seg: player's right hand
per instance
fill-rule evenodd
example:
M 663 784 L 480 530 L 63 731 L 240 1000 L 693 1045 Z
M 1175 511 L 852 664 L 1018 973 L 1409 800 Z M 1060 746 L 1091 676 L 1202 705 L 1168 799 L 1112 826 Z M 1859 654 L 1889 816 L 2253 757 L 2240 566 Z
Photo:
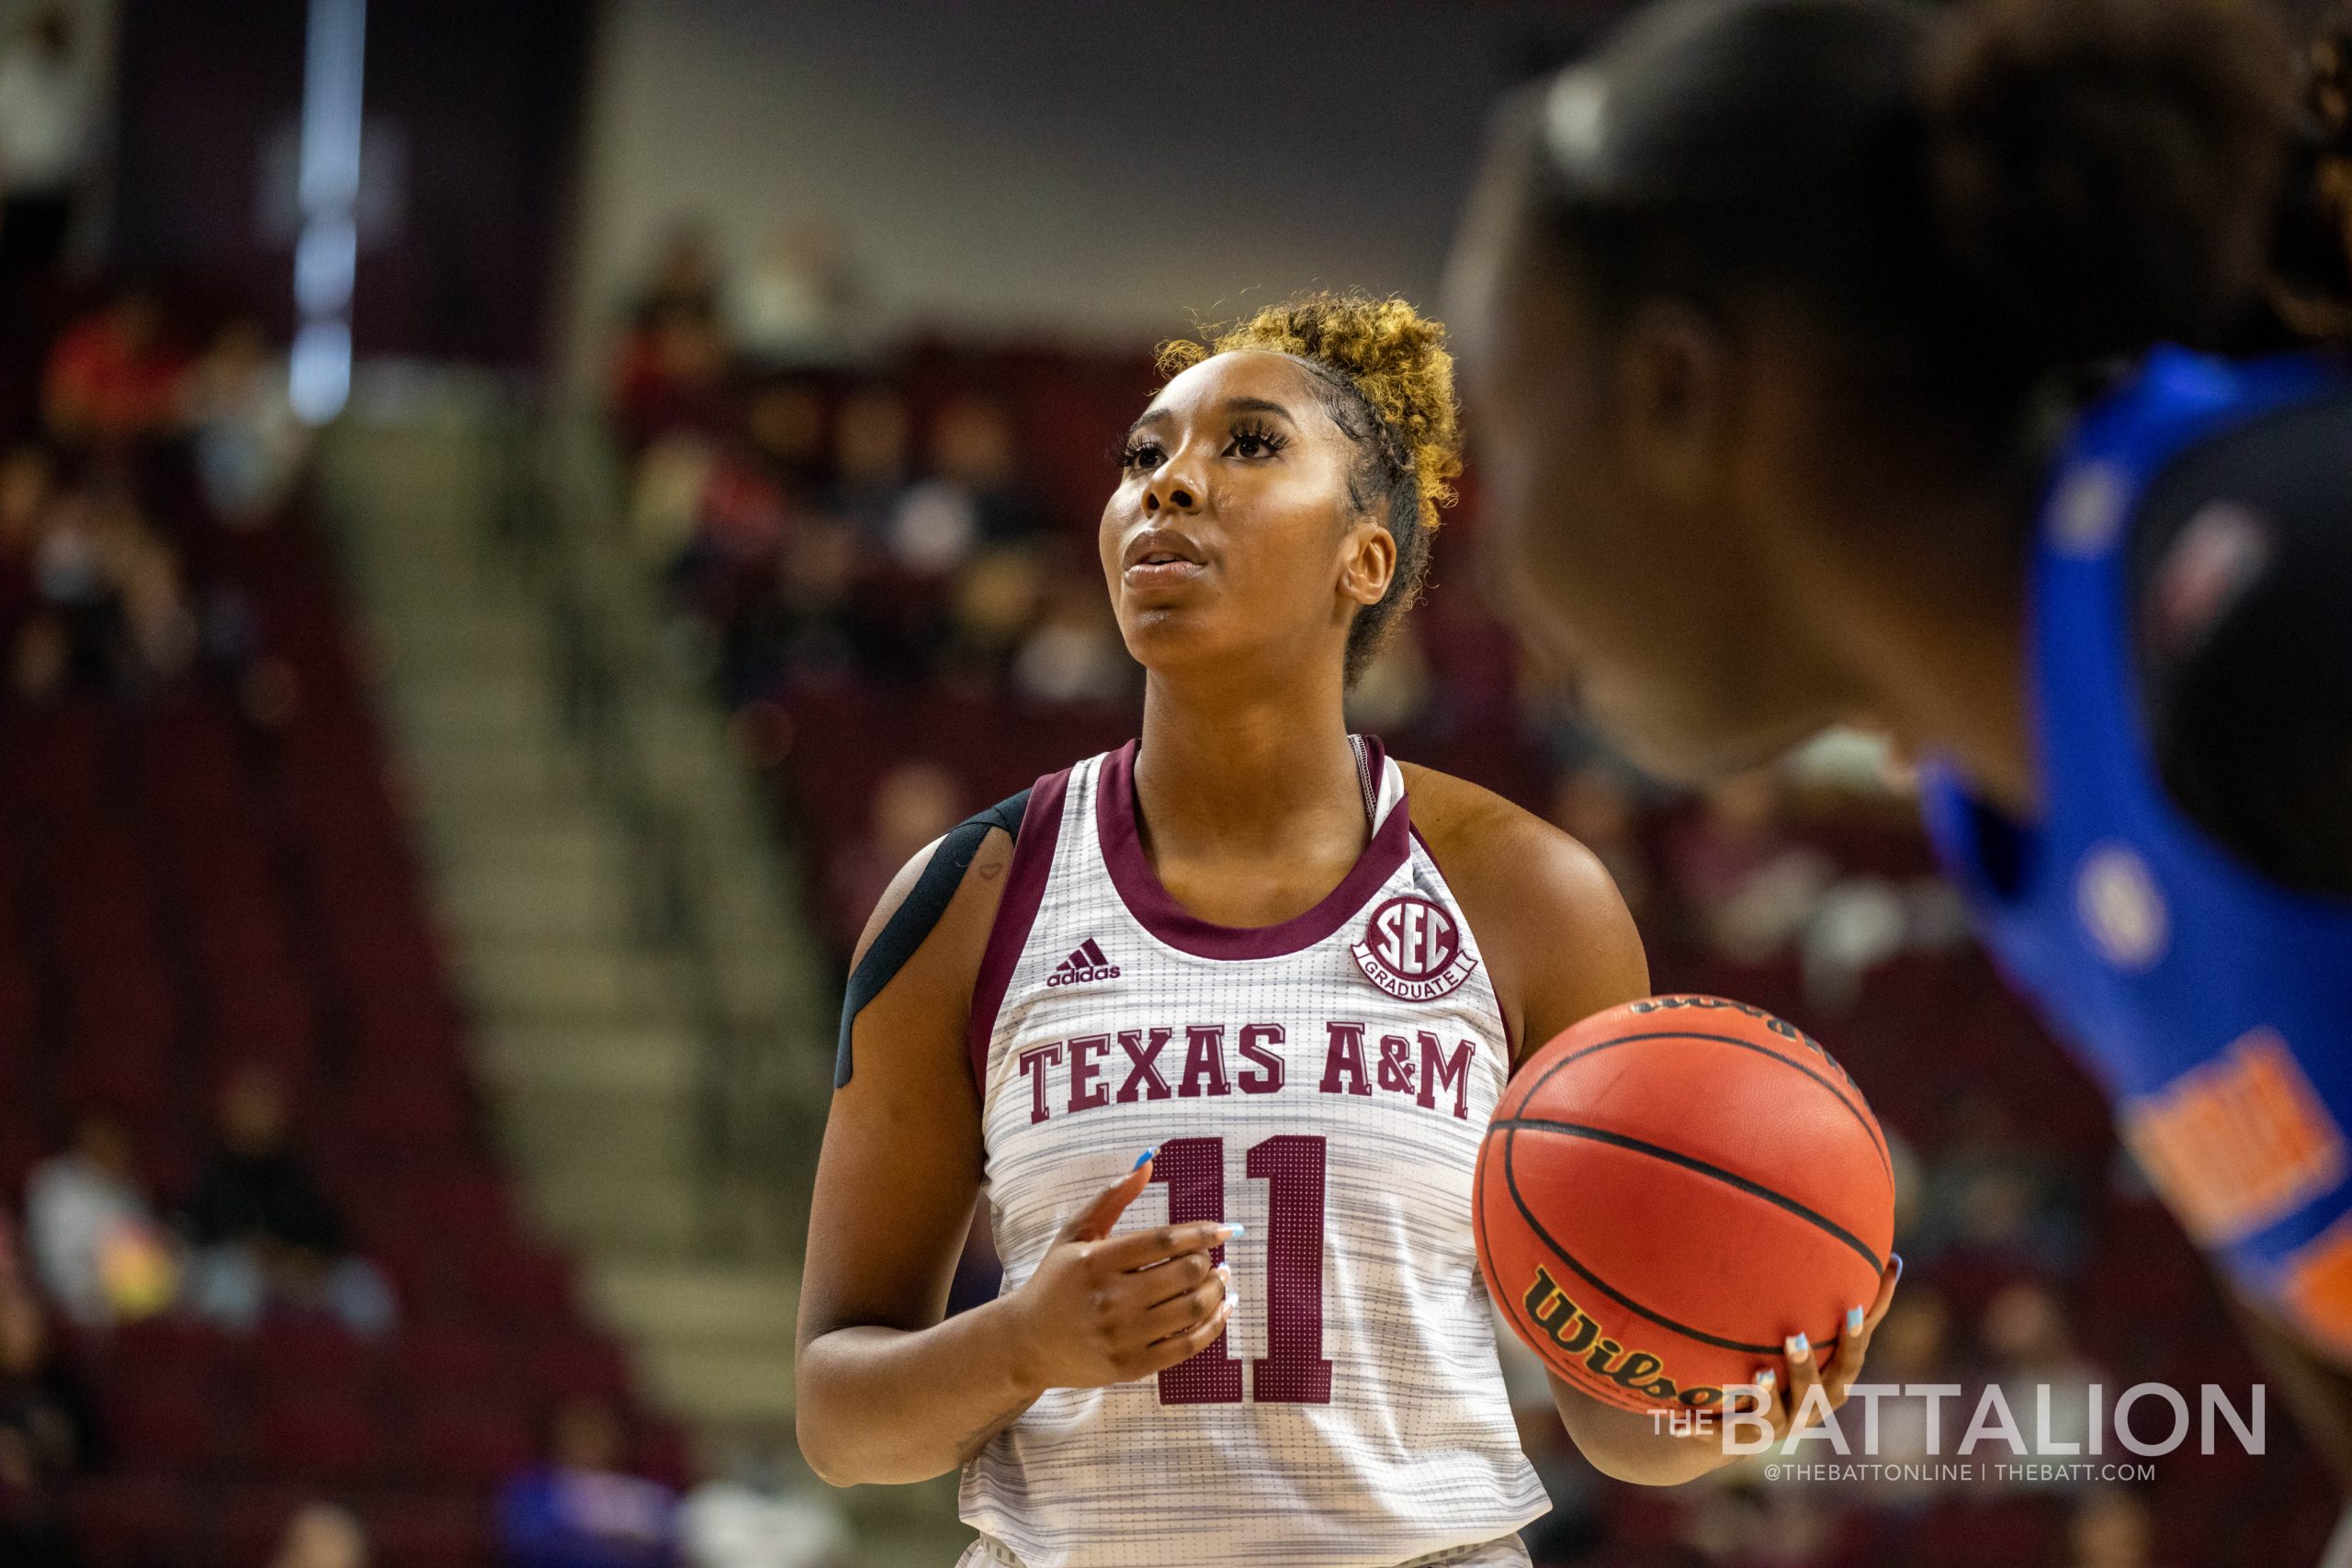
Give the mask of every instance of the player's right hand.
M 1009 1297 L 1020 1365 L 1035 1389 L 1099 1387 L 1145 1377 L 1182 1361 L 1209 1346 L 1223 1333 L 1234 1303 L 1228 1270 L 1212 1260 L 1212 1252 L 1239 1230 L 1216 1222 L 1165 1225 L 1110 1237 L 1113 1225 L 1151 1179 L 1148 1156 L 1066 1223 L 1032 1276 Z

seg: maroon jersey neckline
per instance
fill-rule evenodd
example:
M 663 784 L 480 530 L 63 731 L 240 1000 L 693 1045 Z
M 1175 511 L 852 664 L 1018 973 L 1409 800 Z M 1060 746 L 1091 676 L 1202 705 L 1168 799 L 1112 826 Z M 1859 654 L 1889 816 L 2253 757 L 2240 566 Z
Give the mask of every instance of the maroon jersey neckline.
M 1363 852 L 1340 883 L 1316 906 L 1286 921 L 1265 927 L 1230 927 L 1205 920 L 1185 909 L 1163 886 L 1140 845 L 1134 782 L 1134 763 L 1139 743 L 1132 740 L 1105 757 L 1094 795 L 1098 833 L 1111 881 L 1129 911 L 1154 937 L 1182 952 L 1210 959 L 1244 960 L 1283 956 L 1314 946 L 1342 928 L 1410 856 L 1411 830 L 1407 801 L 1402 798 L 1376 827 Z M 1366 765 L 1375 799 L 1385 771 L 1385 752 L 1376 738 L 1363 738 Z

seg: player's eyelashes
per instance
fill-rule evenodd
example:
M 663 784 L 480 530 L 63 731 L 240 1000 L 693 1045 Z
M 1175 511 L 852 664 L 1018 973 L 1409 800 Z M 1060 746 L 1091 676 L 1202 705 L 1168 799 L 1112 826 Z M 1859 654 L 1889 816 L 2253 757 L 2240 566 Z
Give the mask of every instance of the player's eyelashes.
M 1246 422 L 1235 427 L 1222 455 L 1248 460 L 1261 460 L 1278 456 L 1290 443 L 1291 437 L 1268 426 Z M 1155 469 L 1167 460 L 1165 449 L 1156 441 L 1139 438 L 1124 443 L 1117 460 L 1123 472 L 1132 473 Z
M 1245 458 L 1268 457 L 1277 456 L 1289 443 L 1289 437 L 1265 425 L 1245 423 L 1236 427 L 1227 450 L 1229 455 Z

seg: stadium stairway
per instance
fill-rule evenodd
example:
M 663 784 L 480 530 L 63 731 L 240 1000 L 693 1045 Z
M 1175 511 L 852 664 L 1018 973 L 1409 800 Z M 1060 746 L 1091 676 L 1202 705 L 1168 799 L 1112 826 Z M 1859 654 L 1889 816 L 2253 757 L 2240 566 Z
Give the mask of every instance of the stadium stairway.
M 512 504 L 497 393 L 456 381 L 409 388 L 341 421 L 322 454 L 322 497 L 367 629 L 436 901 L 482 1041 L 478 1071 L 506 1150 L 546 1231 L 580 1258 L 592 1310 L 633 1347 L 645 1388 L 717 1458 L 741 1441 L 788 1445 L 797 1231 L 822 1114 L 824 1033 L 810 978 L 793 960 L 808 951 L 776 891 L 776 858 L 718 718 L 684 683 L 643 670 L 625 693 L 628 739 L 579 735 L 573 679 L 551 626 L 547 552 L 517 547 L 501 508 Z M 702 849 L 694 875 L 654 865 L 663 824 L 690 819 Z M 634 792 L 611 787 L 616 770 L 640 780 Z M 707 939 L 682 944 L 682 925 Z

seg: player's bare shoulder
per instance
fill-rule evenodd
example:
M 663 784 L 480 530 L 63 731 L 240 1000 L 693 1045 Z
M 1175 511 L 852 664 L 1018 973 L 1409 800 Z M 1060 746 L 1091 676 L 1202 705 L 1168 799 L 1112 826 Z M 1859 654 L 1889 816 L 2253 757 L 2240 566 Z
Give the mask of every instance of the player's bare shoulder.
M 1476 784 L 1415 764 L 1400 763 L 1414 824 L 1462 907 L 1494 972 L 1498 994 L 1522 1043 L 1647 990 L 1646 961 L 1630 913 L 1609 872 L 1590 851 L 1566 831 Z
M 1482 904 L 1505 916 L 1541 913 L 1555 917 L 1606 913 L 1611 906 L 1621 910 L 1623 903 L 1605 868 L 1584 845 L 1555 825 L 1476 784 L 1415 764 L 1402 763 L 1413 822 L 1457 894 L 1469 904 L 1475 919 Z

